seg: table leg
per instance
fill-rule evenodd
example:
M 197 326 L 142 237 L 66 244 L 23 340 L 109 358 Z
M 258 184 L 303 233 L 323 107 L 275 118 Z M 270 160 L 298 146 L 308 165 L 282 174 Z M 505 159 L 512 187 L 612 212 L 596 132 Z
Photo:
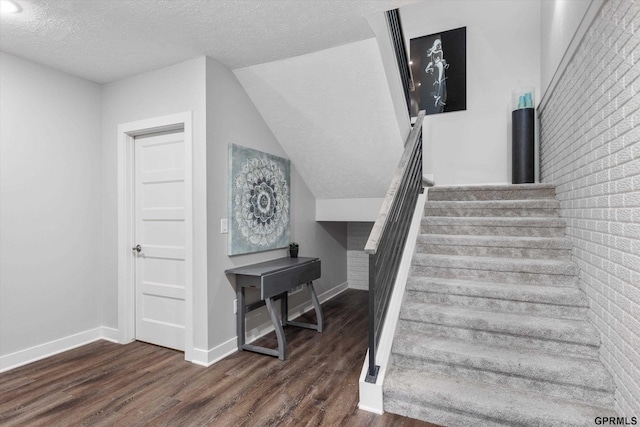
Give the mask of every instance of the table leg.
M 288 292 L 285 292 L 282 297 L 281 300 L 281 312 L 282 326 L 287 326 L 288 322 Z
M 323 317 L 320 304 L 316 294 L 313 286 L 313 282 L 308 282 L 307 285 L 315 311 L 317 320 L 317 331 L 322 333 L 323 329 Z
M 281 321 L 278 317 L 274 307 L 272 298 L 267 298 L 265 301 L 272 322 L 274 326 L 278 343 L 278 358 L 281 360 L 285 360 L 287 356 L 286 342 L 282 326 Z
M 244 287 L 237 286 L 237 314 L 236 312 L 237 320 L 237 341 L 238 351 L 242 351 L 245 343 L 245 316 L 246 312 L 245 301 L 245 291 Z

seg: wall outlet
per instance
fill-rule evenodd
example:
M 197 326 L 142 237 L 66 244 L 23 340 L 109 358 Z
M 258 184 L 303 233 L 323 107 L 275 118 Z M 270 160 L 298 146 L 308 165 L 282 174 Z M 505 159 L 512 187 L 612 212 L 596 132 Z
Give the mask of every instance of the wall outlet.
M 236 314 L 237 314 L 237 299 L 234 299 L 233 304 L 233 313 Z
M 220 230 L 221 234 L 227 234 L 228 232 L 228 221 L 225 217 L 225 219 L 221 219 L 220 226 Z

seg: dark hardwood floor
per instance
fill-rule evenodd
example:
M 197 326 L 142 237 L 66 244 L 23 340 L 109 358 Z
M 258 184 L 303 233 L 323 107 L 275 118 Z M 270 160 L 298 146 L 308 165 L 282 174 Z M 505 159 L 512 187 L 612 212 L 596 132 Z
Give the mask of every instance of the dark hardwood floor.
M 248 352 L 238 352 L 208 368 L 185 362 L 183 353 L 140 342 L 123 345 L 100 341 L 0 374 L 0 426 L 318 426 L 429 426 L 433 425 L 391 414 L 377 415 L 357 409 L 358 395 L 358 379 L 367 345 L 367 292 L 349 290 L 323 305 L 326 331 L 320 334 L 314 331 L 292 327 L 285 328 L 290 355 L 288 361 Z M 256 343 L 276 347 L 275 334 L 271 333 Z

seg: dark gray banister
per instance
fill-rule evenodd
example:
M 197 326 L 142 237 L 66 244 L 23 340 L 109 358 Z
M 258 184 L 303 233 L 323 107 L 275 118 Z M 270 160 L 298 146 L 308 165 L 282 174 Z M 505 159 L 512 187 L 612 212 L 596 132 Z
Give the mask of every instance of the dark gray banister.
M 418 197 L 423 191 L 422 158 L 422 125 L 425 113 L 421 110 L 406 143 L 404 151 L 390 185 L 377 218 L 365 247 L 365 253 L 369 254 L 369 367 L 365 381 L 375 383 L 379 367 L 376 364 L 376 352 L 398 269 Z

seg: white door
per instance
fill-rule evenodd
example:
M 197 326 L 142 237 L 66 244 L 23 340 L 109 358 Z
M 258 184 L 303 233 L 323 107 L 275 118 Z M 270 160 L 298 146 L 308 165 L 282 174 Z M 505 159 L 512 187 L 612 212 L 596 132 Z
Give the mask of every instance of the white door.
M 135 236 L 139 251 L 135 250 L 135 310 L 136 314 L 135 337 L 139 340 L 183 351 L 185 347 L 185 216 L 185 150 L 184 131 L 139 136 L 135 138 Z

